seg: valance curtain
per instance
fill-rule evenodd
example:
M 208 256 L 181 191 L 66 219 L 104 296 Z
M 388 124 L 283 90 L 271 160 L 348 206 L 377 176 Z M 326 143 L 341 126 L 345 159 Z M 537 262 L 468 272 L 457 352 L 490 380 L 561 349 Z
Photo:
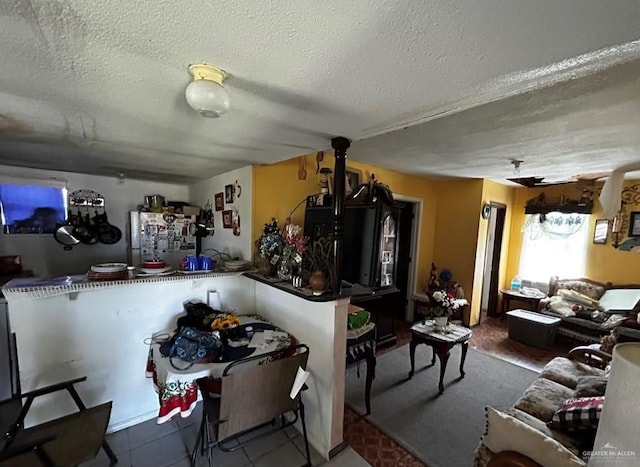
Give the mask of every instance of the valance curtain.
M 588 215 L 580 214 L 549 213 L 545 215 L 533 214 L 527 215 L 522 229 L 523 237 L 519 273 L 523 279 L 546 282 L 554 275 L 566 278 L 583 277 L 586 261 L 586 248 L 589 240 L 588 231 Z

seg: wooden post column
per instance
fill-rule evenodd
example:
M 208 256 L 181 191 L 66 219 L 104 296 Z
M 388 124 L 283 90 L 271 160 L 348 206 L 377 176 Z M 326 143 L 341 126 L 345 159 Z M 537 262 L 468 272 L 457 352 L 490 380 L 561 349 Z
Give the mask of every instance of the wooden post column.
M 332 289 L 334 294 L 340 294 L 342 278 L 343 253 L 344 233 L 345 187 L 345 179 L 346 153 L 351 144 L 350 140 L 344 137 L 336 137 L 331 140 L 332 147 L 334 151 L 335 160 L 334 173 L 333 206 L 334 264 L 335 269 L 333 278 Z

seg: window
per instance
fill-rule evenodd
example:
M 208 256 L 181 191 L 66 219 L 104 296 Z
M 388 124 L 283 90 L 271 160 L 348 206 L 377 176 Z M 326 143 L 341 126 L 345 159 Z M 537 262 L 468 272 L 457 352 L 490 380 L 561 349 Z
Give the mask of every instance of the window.
M 0 220 L 2 224 L 4 233 L 16 234 L 53 233 L 58 225 L 64 222 L 67 218 L 66 195 L 66 189 L 53 186 L 47 186 L 36 184 L 0 183 Z
M 586 251 L 589 240 L 588 231 L 588 215 L 582 214 L 566 214 L 554 212 L 545 215 L 537 214 L 526 215 L 526 220 L 522 230 L 523 234 L 523 240 L 520 260 L 519 275 L 524 279 L 542 282 L 548 282 L 550 277 L 555 275 L 565 278 L 578 278 L 584 275 L 586 259 Z

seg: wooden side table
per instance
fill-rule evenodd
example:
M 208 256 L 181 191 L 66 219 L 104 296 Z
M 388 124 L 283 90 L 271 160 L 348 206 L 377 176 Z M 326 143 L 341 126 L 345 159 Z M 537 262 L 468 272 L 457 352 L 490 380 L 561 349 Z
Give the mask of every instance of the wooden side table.
M 411 328 L 410 356 L 411 368 L 409 375 L 410 380 L 415 372 L 415 350 L 418 344 L 425 344 L 432 347 L 432 359 L 429 367 L 435 365 L 436 354 L 440 361 L 439 395 L 444 393 L 444 386 L 443 381 L 451 349 L 457 344 L 461 344 L 462 348 L 461 359 L 459 369 L 461 378 L 465 377 L 464 364 L 468 348 L 468 342 L 472 334 L 471 330 L 462 326 L 451 324 L 449 326 L 449 332 L 445 334 L 434 333 L 435 326 L 426 325 L 421 322 L 414 324 Z
M 537 312 L 540 300 L 546 297 L 534 297 L 529 295 L 525 295 L 519 292 L 516 292 L 509 289 L 500 289 L 500 293 L 502 294 L 502 306 L 501 319 L 504 319 L 506 316 L 506 312 L 510 310 L 510 305 L 512 300 L 526 304 L 527 308 L 532 311 Z

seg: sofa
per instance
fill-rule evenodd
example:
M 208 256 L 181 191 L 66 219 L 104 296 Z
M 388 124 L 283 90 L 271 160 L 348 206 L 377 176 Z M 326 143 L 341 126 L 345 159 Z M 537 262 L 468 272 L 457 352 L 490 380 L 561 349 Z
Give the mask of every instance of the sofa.
M 554 467 L 571 466 L 582 466 L 586 464 L 580 456 L 582 452 L 592 449 L 595 430 L 574 432 L 552 428 L 548 424 L 565 401 L 575 397 L 578 383 L 582 385 L 584 379 L 601 379 L 606 377 L 611 356 L 591 346 L 575 347 L 566 357 L 556 357 L 547 364 L 536 379 L 510 409 L 503 414 L 497 413 L 498 421 L 490 416 L 498 411 L 487 407 L 487 429 L 474 454 L 473 467 L 554 465 Z
M 605 335 L 610 334 L 612 330 L 616 330 L 619 342 L 640 341 L 640 324 L 637 319 L 639 309 L 638 305 L 625 313 L 612 315 L 605 313 L 597 312 L 599 301 L 608 290 L 617 289 L 639 289 L 640 285 L 615 285 L 611 283 L 603 283 L 584 278 L 576 279 L 561 279 L 553 276 L 549 282 L 548 297 L 539 302 L 539 312 L 551 316 L 560 318 L 561 322 L 555 333 L 566 337 L 577 343 L 582 344 L 596 343 Z M 574 297 L 568 297 L 569 303 L 577 311 L 572 311 L 570 307 L 564 310 L 560 305 L 560 294 L 567 294 L 567 292 L 575 292 Z

